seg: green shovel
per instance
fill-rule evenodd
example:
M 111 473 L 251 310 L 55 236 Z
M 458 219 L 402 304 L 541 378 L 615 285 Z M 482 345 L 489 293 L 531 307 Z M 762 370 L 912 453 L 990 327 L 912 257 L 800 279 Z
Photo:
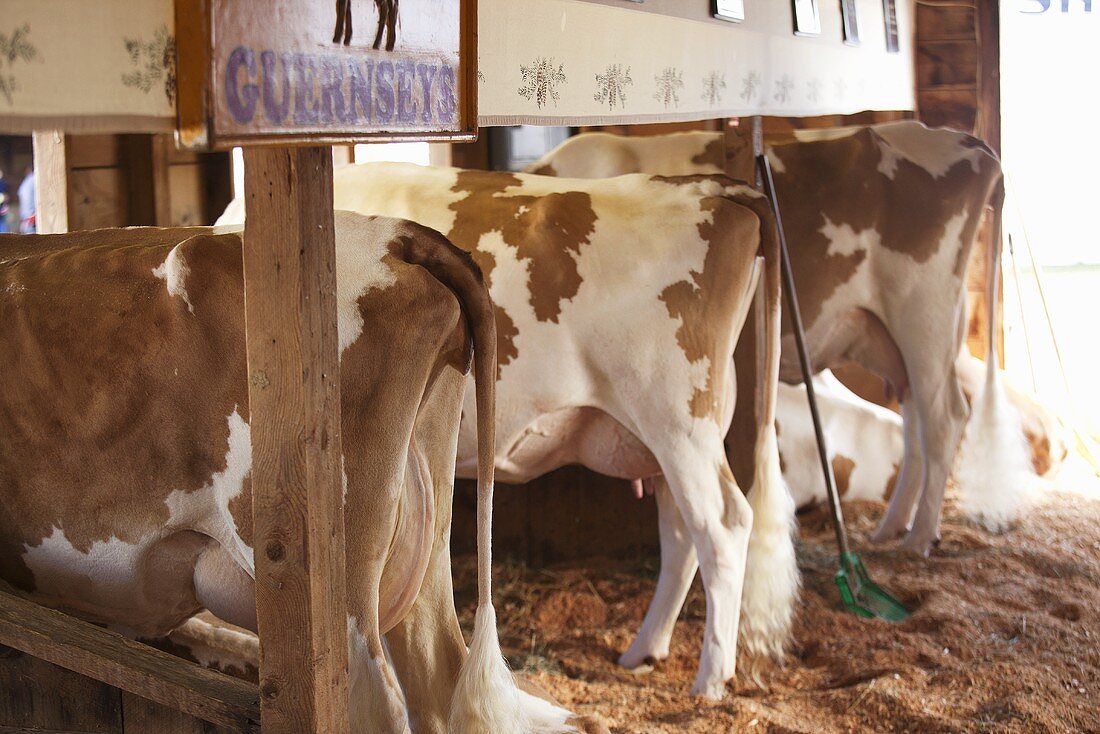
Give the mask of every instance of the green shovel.
M 812 419 L 839 551 L 839 569 L 834 577 L 844 604 L 851 612 L 863 617 L 897 621 L 905 620 L 910 614 L 899 601 L 871 580 L 860 557 L 850 549 L 843 519 L 839 496 L 837 491 L 816 401 L 811 368 L 806 349 L 803 326 L 789 258 L 789 254 L 770 165 L 766 155 L 758 155 L 757 161 L 766 194 L 771 202 L 779 235 L 783 289 L 785 293 Z

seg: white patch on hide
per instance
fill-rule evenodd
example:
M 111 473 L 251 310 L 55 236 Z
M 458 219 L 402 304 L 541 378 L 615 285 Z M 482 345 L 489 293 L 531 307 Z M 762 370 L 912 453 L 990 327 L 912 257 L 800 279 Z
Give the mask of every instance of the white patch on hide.
M 190 312 L 194 313 L 194 308 L 186 291 L 184 282 L 189 274 L 189 269 L 182 258 L 179 245 L 173 247 L 163 263 L 152 271 L 154 276 L 165 281 L 170 296 L 181 298 L 187 305 Z
M 880 142 L 878 146 L 881 154 L 881 160 L 875 169 L 892 181 L 895 177 L 899 162 L 902 158 L 901 153 L 895 148 Z
M 969 139 L 964 134 L 946 130 L 931 131 L 916 121 L 901 121 L 894 123 L 875 125 L 870 129 L 884 142 L 879 146 L 883 151 L 884 161 L 888 154 L 894 160 L 901 157 L 922 168 L 936 179 L 943 177 L 959 161 L 968 161 L 976 174 L 980 171 L 980 160 L 990 157 L 988 153 L 980 147 L 973 147 L 962 144 Z
M 95 591 L 100 601 L 132 597 L 134 580 L 144 551 L 144 543 L 130 544 L 113 536 L 105 541 L 94 540 L 86 553 L 74 547 L 60 527 L 54 526 L 52 532 L 37 545 L 24 544 L 23 560 L 34 575 L 37 592 L 45 596 L 64 595 L 66 581 L 74 576 L 83 576 L 95 582 Z
M 217 540 L 239 565 L 255 578 L 255 571 L 253 550 L 246 545 L 240 536 L 228 508 L 229 502 L 239 495 L 243 488 L 243 482 L 250 472 L 252 463 L 250 433 L 250 427 L 234 406 L 234 411 L 227 419 L 229 430 L 225 469 L 213 475 L 208 484 L 198 490 L 190 492 L 175 490 L 165 500 L 170 512 L 168 527 L 189 527 L 205 533 Z
M 396 220 L 385 218 L 370 219 L 350 212 L 338 211 L 335 219 L 337 272 L 337 305 L 339 352 L 342 356 L 344 350 L 356 341 L 362 333 L 364 323 L 359 307 L 359 299 L 373 288 L 384 289 L 396 284 L 396 274 L 381 260 L 388 252 L 388 244 L 398 235 L 401 224 Z
M 831 141 L 846 138 L 856 134 L 862 130 L 864 126 L 851 126 L 847 127 L 793 130 L 793 136 L 797 141 L 802 142 Z
M 245 205 L 243 197 L 237 197 L 231 201 L 224 211 L 217 219 L 214 224 L 213 233 L 216 234 L 243 233 L 243 225 L 245 221 Z
M 766 150 L 767 157 L 771 168 L 774 173 L 782 174 L 786 173 L 786 168 L 782 161 L 775 152 L 773 148 L 769 146 Z
M 856 232 L 852 226 L 846 223 L 839 225 L 834 224 L 826 215 L 825 224 L 818 230 L 829 240 L 828 255 L 850 256 L 859 251 L 867 251 L 881 247 L 881 234 L 872 227 Z

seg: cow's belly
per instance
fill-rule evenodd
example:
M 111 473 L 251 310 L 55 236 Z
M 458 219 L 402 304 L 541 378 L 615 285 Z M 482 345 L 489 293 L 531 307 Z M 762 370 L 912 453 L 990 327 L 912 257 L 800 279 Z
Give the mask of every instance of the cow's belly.
M 579 464 L 604 475 L 627 479 L 653 476 L 661 471 L 653 454 L 632 432 L 604 411 L 593 407 L 568 407 L 538 416 L 510 440 L 506 439 L 498 445 L 496 468 L 498 480 L 515 483 L 525 482 L 565 465 Z M 460 450 L 460 457 L 470 457 L 458 462 L 457 475 L 468 479 L 476 476 L 476 455 Z
M 134 636 L 149 637 L 161 636 L 177 626 L 201 608 L 193 583 L 196 562 L 211 543 L 208 537 L 189 531 L 152 533 L 135 544 L 112 538 L 105 542 L 97 541 L 86 550 L 75 548 L 58 528 L 53 534 L 27 550 L 22 560 L 33 574 L 35 588 L 27 595 L 32 599 Z

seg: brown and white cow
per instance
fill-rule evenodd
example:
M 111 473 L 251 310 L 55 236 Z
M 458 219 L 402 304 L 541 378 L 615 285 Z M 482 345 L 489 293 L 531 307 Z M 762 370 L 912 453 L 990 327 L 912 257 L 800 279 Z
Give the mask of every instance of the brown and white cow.
M 814 377 L 814 387 L 838 492 L 844 500 L 882 500 L 889 497 L 901 463 L 904 445 L 902 422 L 898 413 L 860 398 L 846 387 L 827 369 Z M 783 475 L 799 508 L 825 500 L 825 487 L 820 465 L 816 440 L 808 408 L 805 385 L 780 384 L 776 414 L 779 451 Z
M 938 537 L 943 494 L 968 413 L 953 366 L 965 333 L 965 272 L 981 216 L 992 204 L 998 233 L 1003 187 L 999 161 L 985 145 L 969 135 L 907 121 L 872 126 L 801 132 L 769 142 L 767 153 L 774 170 L 812 362 L 818 371 L 851 359 L 883 377 L 902 399 L 905 434 L 904 460 L 890 504 L 876 535 L 880 541 L 906 534 L 902 546 L 926 554 Z M 721 172 L 725 163 L 721 133 L 691 132 L 635 138 L 593 133 L 573 137 L 527 169 L 541 174 L 571 177 L 604 177 L 636 172 L 672 175 Z M 790 334 L 784 336 L 781 378 L 792 383 L 801 379 Z M 999 242 L 991 253 L 991 263 L 999 263 Z
M 793 507 L 779 472 L 772 419 L 761 423 L 756 480 L 747 501 L 733 478 L 722 444 L 734 410 L 733 350 L 757 284 L 757 252 L 763 244 L 770 357 L 759 390 L 770 417 L 774 412 L 778 350 L 778 279 L 775 228 L 765 199 L 721 176 L 685 179 L 633 176 L 603 181 L 571 181 L 545 177 L 391 164 L 345 166 L 335 172 L 335 202 L 340 208 L 411 219 L 437 229 L 472 255 L 486 275 L 497 311 L 498 357 L 497 474 L 510 482 L 524 482 L 567 464 L 581 464 L 606 475 L 631 479 L 661 475 L 657 483 L 663 537 L 678 539 L 664 555 L 655 597 L 638 636 L 619 662 L 637 669 L 667 657 L 674 624 L 697 568 L 701 568 L 707 603 L 706 630 L 694 693 L 720 699 L 735 669 L 739 616 L 744 647 L 751 653 L 775 652 L 786 643 L 798 581 L 790 532 Z M 473 431 L 474 406 L 468 395 L 460 434 L 457 474 L 472 477 L 478 462 Z M 219 221 L 236 221 L 244 214 L 238 200 Z M 745 581 L 746 555 L 757 574 Z
M 204 608 L 232 623 L 255 631 L 250 425 L 244 342 L 241 234 L 205 228 L 110 230 L 0 239 L 0 579 L 33 599 L 137 636 L 161 637 Z M 479 610 L 469 658 L 453 607 L 448 542 L 457 433 L 472 336 L 478 409 L 477 449 L 488 465 L 479 477 L 479 538 L 487 541 L 492 485 L 495 335 L 491 301 L 473 261 L 437 233 L 410 222 L 337 212 L 336 241 L 350 659 L 350 715 L 356 732 L 436 732 L 451 731 L 567 731 L 568 712 L 517 692 L 500 658 L 489 588 L 487 543 L 479 543 Z

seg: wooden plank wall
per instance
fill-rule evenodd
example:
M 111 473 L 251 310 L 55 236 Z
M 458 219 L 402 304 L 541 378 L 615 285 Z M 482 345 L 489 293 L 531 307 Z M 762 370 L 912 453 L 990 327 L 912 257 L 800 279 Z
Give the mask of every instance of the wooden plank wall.
M 68 180 L 65 196 L 68 208 L 57 224 L 64 231 L 138 225 L 181 226 L 211 224 L 230 199 L 228 154 L 200 154 L 177 151 L 170 135 L 130 135 L 68 135 L 53 148 L 63 153 L 50 156 L 51 164 L 59 170 L 50 176 L 51 181 Z M 46 214 L 50 199 L 39 202 L 40 216 Z
M 983 140 L 999 155 L 1001 145 L 999 63 L 1000 56 L 998 3 L 980 0 L 918 0 L 916 10 L 917 95 L 920 119 L 932 126 L 945 126 L 971 133 Z M 992 232 L 988 221 L 983 224 L 978 243 L 971 257 L 967 286 L 970 315 L 967 342 L 971 353 L 984 358 L 986 354 L 986 335 L 991 314 L 985 291 L 990 275 L 987 248 Z M 998 325 L 998 350 L 1002 365 L 1004 360 L 1003 307 L 1000 298 L 994 317 Z

